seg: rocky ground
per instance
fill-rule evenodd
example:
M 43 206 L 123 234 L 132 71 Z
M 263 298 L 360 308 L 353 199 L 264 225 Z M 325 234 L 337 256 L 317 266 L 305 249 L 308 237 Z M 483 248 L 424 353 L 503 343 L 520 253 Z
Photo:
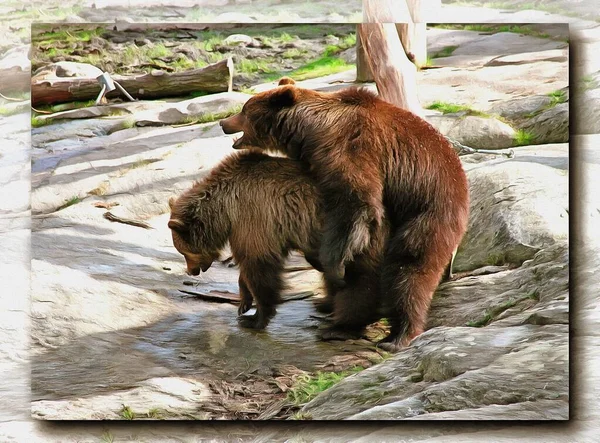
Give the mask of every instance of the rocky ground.
M 127 103 L 64 111 L 33 131 L 32 176 L 32 414 L 40 419 L 183 419 L 187 418 L 302 419 L 568 419 L 568 413 L 568 128 L 568 61 L 564 32 L 551 37 L 432 28 L 429 37 L 431 54 L 451 44 L 457 46 L 450 57 L 433 59 L 432 67 L 419 72 L 419 99 L 428 108 L 425 117 L 447 134 L 477 148 L 514 149 L 514 157 L 476 154 L 461 156 L 470 181 L 472 200 L 470 228 L 456 260 L 457 280 L 440 285 L 432 306 L 429 329 L 406 350 L 394 356 L 379 352 L 372 344 L 386 329 L 384 322 L 372 326 L 364 339 L 352 342 L 318 342 L 314 333 L 322 322 L 311 304 L 319 294 L 319 275 L 295 256 L 288 265 L 291 288 L 269 330 L 259 333 L 242 330 L 236 325 L 234 304 L 208 302 L 196 293 L 235 298 L 237 270 L 220 264 L 198 278 L 185 277 L 183 260 L 169 243 L 167 197 L 179 193 L 230 152 L 231 138 L 223 135 L 216 122 L 189 124 L 190 118 L 239 107 L 250 95 L 238 91 L 183 100 Z M 325 91 L 350 86 L 354 75 L 352 70 L 300 83 L 304 86 Z M 146 221 L 151 230 L 108 221 L 96 203 L 115 204 L 109 211 L 120 217 Z M 298 394 L 336 373 L 334 386 L 308 398 Z M 269 83 L 252 86 L 256 91 L 274 86 Z

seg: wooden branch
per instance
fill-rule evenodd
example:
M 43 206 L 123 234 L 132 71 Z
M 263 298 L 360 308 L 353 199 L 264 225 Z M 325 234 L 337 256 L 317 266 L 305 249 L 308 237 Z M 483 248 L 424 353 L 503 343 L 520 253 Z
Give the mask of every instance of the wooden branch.
M 212 291 L 209 293 L 202 293 L 194 291 L 185 290 L 179 289 L 179 293 L 180 292 L 193 296 L 206 301 L 220 303 L 226 303 L 239 304 L 239 295 L 230 293 Z
M 196 91 L 217 92 L 228 92 L 232 91 L 233 65 L 233 59 L 229 58 L 203 68 L 173 73 L 161 71 L 130 76 L 112 75 L 113 79 L 118 82 L 136 99 L 149 99 L 185 95 Z M 31 84 L 31 92 L 33 106 L 73 101 L 83 101 L 97 98 L 102 88 L 95 78 L 87 77 L 63 77 L 45 78 L 38 81 L 33 77 Z M 116 90 L 107 94 L 108 97 L 116 97 L 122 94 Z
M 358 31 L 366 52 L 372 72 L 376 82 L 378 91 L 381 98 L 395 105 L 408 110 L 418 115 L 422 115 L 422 110 L 416 94 L 416 66 L 410 62 L 405 53 L 399 38 L 395 25 L 390 23 L 382 24 L 376 23 L 358 24 Z
M 150 225 L 144 222 L 130 219 L 123 218 L 116 216 L 110 212 L 107 212 L 103 214 L 104 218 L 110 221 L 115 222 L 126 224 L 147 229 L 153 229 Z

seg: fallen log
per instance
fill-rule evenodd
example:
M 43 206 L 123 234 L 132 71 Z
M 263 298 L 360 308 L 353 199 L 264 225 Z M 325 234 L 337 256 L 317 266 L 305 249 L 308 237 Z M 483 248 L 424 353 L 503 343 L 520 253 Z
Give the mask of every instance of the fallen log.
M 172 73 L 156 70 L 149 73 L 128 76 L 116 75 L 110 76 L 119 83 L 136 99 L 151 99 L 175 96 L 185 95 L 198 91 L 213 93 L 222 92 L 228 92 L 232 91 L 233 63 L 231 57 L 202 68 Z M 82 101 L 96 99 L 102 89 L 95 77 L 47 77 L 37 80 L 34 75 L 31 81 L 32 106 L 74 101 Z M 107 98 L 120 96 L 121 92 L 115 90 L 106 94 Z

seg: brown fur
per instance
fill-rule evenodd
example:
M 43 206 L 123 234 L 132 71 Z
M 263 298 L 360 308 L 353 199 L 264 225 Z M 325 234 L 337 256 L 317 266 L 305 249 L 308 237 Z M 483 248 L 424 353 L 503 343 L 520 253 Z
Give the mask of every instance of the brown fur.
M 229 241 L 233 257 L 240 269 L 239 283 L 241 300 L 239 311 L 240 315 L 250 309 L 253 296 L 257 305 L 257 313 L 253 316 L 240 316 L 241 326 L 263 329 L 274 314 L 283 286 L 282 276 L 284 261 L 291 249 L 303 252 L 308 262 L 322 272 L 318 256 L 322 223 L 322 201 L 314 183 L 298 162 L 285 158 L 268 156 L 260 152 L 246 151 L 229 157 L 211 171 L 208 177 L 197 183 L 176 200 L 170 200 L 171 216 L 169 223 L 172 233 L 174 246 L 185 258 L 189 274 L 196 275 L 207 270 Z M 327 294 L 325 305 L 330 304 L 334 312 L 334 326 L 326 333 L 326 338 L 338 338 L 340 332 L 357 334 L 367 324 L 375 320 L 378 305 L 379 283 L 378 278 L 379 256 L 369 253 L 358 256 L 348 277 L 353 284 L 338 292 L 326 282 Z M 373 239 L 381 243 L 373 251 L 382 251 L 383 239 Z
M 282 152 L 308 166 L 323 195 L 326 208 L 320 258 L 330 281 L 342 286 L 345 268 L 360 253 L 367 249 L 372 236 L 380 231 L 385 212 L 391 224 L 390 239 L 385 249 L 381 279 L 383 301 L 387 304 L 392 330 L 383 345 L 386 349 L 397 350 L 423 331 L 431 299 L 446 265 L 466 230 L 469 204 L 467 180 L 459 159 L 447 140 L 431 125 L 416 115 L 385 102 L 367 90 L 351 88 L 332 93 L 324 93 L 285 85 L 252 97 L 238 114 L 220 122 L 225 133 L 244 132 L 244 136 L 234 142 L 234 148 L 243 148 L 249 145 Z

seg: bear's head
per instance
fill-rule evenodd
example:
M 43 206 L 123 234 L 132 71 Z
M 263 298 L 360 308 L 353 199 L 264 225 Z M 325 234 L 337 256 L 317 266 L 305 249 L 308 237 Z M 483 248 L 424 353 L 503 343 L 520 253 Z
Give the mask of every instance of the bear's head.
M 171 231 L 173 243 L 178 252 L 184 256 L 188 275 L 198 276 L 200 271 L 205 272 L 209 269 L 214 260 L 218 259 L 220 254 L 217 248 L 207 247 L 206 242 L 201 240 L 205 235 L 205 227 L 202 221 L 190 217 L 185 210 L 193 203 L 186 201 L 189 197 L 183 196 L 178 199 L 172 197 L 168 200 L 171 211 L 171 215 L 168 225 Z M 198 195 L 198 199 L 199 203 L 208 198 L 208 193 L 205 192 Z
M 225 134 L 231 134 L 243 132 L 243 136 L 236 139 L 233 144 L 234 149 L 258 148 L 268 150 L 283 151 L 285 154 L 285 149 L 281 144 L 281 135 L 277 132 L 281 130 L 281 122 L 285 112 L 292 108 L 306 91 L 295 87 L 295 81 L 288 77 L 283 77 L 279 82 L 278 87 L 255 95 L 247 101 L 239 113 L 219 121 Z

